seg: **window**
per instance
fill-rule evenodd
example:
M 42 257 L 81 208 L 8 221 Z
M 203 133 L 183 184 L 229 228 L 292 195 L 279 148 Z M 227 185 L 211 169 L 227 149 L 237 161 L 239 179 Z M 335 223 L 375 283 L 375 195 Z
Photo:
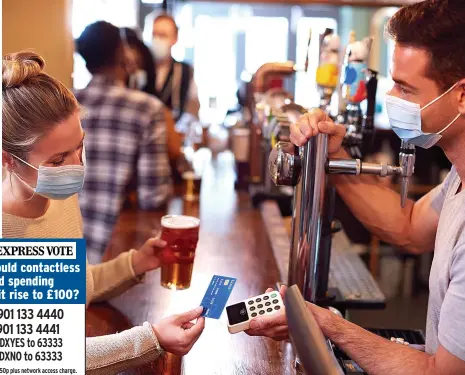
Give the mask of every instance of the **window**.
M 321 18 L 303 17 L 297 22 L 296 63 L 297 67 L 304 67 L 306 58 L 307 48 L 310 28 L 312 32 L 311 43 L 309 49 L 309 63 L 307 72 L 300 71 L 296 75 L 295 98 L 296 103 L 308 107 L 316 106 L 319 102 L 319 95 L 317 89 L 315 80 L 319 57 L 319 41 L 320 35 L 324 32 L 326 28 L 332 28 L 337 34 L 337 23 L 335 19 L 329 18 Z
M 236 103 L 236 97 L 237 85 L 235 80 L 236 74 L 236 68 L 235 35 L 234 30 L 230 21 L 227 17 L 212 17 L 205 15 L 198 15 L 195 20 L 195 47 L 194 54 L 195 80 L 198 87 L 200 101 L 202 109 L 210 107 L 209 103 L 211 98 L 215 98 L 216 106 L 220 112 L 224 112 Z
M 246 27 L 245 62 L 245 70 L 249 73 L 253 74 L 262 64 L 270 62 L 283 62 L 287 61 L 288 55 L 288 20 L 283 17 L 251 17 Z

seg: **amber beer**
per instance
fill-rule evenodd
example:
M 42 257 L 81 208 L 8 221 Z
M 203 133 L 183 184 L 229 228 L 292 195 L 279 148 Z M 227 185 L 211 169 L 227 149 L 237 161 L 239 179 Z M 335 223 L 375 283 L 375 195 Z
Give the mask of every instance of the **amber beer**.
M 183 196 L 184 200 L 188 201 L 195 202 L 199 201 L 201 189 L 201 184 L 202 180 L 201 176 L 198 175 L 193 172 L 189 171 L 182 174 L 183 182 Z
M 194 217 L 182 215 L 167 215 L 162 218 L 161 222 L 162 230 L 161 239 L 167 242 L 167 250 L 177 258 L 176 263 L 168 264 L 163 264 L 161 268 L 161 285 L 170 289 L 186 289 L 190 287 L 196 248 L 199 236 L 199 228 L 200 220 Z

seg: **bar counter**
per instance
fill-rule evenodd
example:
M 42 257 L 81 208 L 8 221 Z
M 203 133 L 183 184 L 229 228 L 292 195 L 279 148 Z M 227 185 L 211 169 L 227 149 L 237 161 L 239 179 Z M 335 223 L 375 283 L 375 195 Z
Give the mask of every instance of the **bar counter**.
M 110 259 L 124 251 L 141 246 L 146 239 L 160 228 L 160 219 L 166 213 L 196 215 L 201 218 L 200 235 L 195 261 L 191 287 L 183 291 L 168 290 L 160 286 L 160 269 L 147 274 L 145 281 L 109 303 L 90 305 L 87 314 L 87 336 L 93 336 L 114 333 L 147 321 L 153 323 L 168 315 L 184 312 L 198 306 L 214 274 L 236 277 L 237 282 L 228 303 L 232 303 L 264 292 L 266 288 L 273 287 L 280 277 L 279 272 L 260 211 L 252 208 L 248 193 L 237 193 L 234 189 L 234 165 L 231 153 L 223 153 L 214 159 L 210 159 L 210 154 L 206 152 L 207 160 L 202 185 L 200 204 L 183 202 L 181 198 L 174 198 L 163 212 L 126 211 L 122 214 L 104 259 Z M 250 337 L 243 333 L 229 335 L 226 318 L 224 313 L 220 321 L 207 319 L 204 332 L 189 354 L 182 358 L 169 354 L 156 362 L 135 370 L 139 374 L 231 375 L 236 374 L 277 375 L 296 373 L 293 369 L 293 354 L 289 343 L 280 343 L 264 338 Z

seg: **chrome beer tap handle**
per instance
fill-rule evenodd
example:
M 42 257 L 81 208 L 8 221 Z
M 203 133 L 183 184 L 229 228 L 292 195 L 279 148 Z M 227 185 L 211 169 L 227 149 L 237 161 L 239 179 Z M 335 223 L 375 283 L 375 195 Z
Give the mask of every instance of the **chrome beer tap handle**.
M 328 159 L 326 163 L 326 172 L 329 174 L 347 174 L 351 175 L 370 174 L 385 177 L 395 175 L 401 176 L 401 204 L 404 208 L 408 193 L 408 189 L 410 178 L 414 174 L 415 154 L 415 150 L 413 146 L 404 142 L 400 154 L 400 166 L 396 166 L 379 163 L 368 163 L 358 159 Z M 300 178 L 302 167 L 301 149 L 289 142 L 279 142 L 272 150 L 269 157 L 269 167 L 270 175 L 274 183 L 278 186 L 296 186 Z
M 268 167 L 271 178 L 277 186 L 295 186 L 298 184 L 301 172 L 302 165 L 301 160 L 301 149 L 289 142 L 281 140 L 277 136 L 277 143 L 271 150 L 268 160 Z M 281 129 L 287 128 L 287 135 L 289 132 L 289 128 L 290 124 L 297 121 L 302 114 L 306 113 L 306 109 L 303 107 L 294 103 L 283 105 L 279 114 L 276 115 L 276 128 Z
M 268 163 L 271 178 L 277 186 L 296 186 L 300 178 L 301 170 L 301 162 L 300 151 L 298 147 L 289 142 L 279 142 L 272 150 L 269 156 L 269 165 Z

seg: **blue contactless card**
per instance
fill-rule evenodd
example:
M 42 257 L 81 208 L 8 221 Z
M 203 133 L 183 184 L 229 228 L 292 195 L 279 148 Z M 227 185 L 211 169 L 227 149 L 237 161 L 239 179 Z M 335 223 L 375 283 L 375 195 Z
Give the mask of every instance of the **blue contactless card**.
M 215 319 L 219 319 L 225 307 L 229 297 L 231 293 L 236 282 L 236 279 L 230 277 L 214 275 L 207 290 L 205 295 L 202 300 L 201 305 L 204 309 L 202 313 L 202 316 Z

